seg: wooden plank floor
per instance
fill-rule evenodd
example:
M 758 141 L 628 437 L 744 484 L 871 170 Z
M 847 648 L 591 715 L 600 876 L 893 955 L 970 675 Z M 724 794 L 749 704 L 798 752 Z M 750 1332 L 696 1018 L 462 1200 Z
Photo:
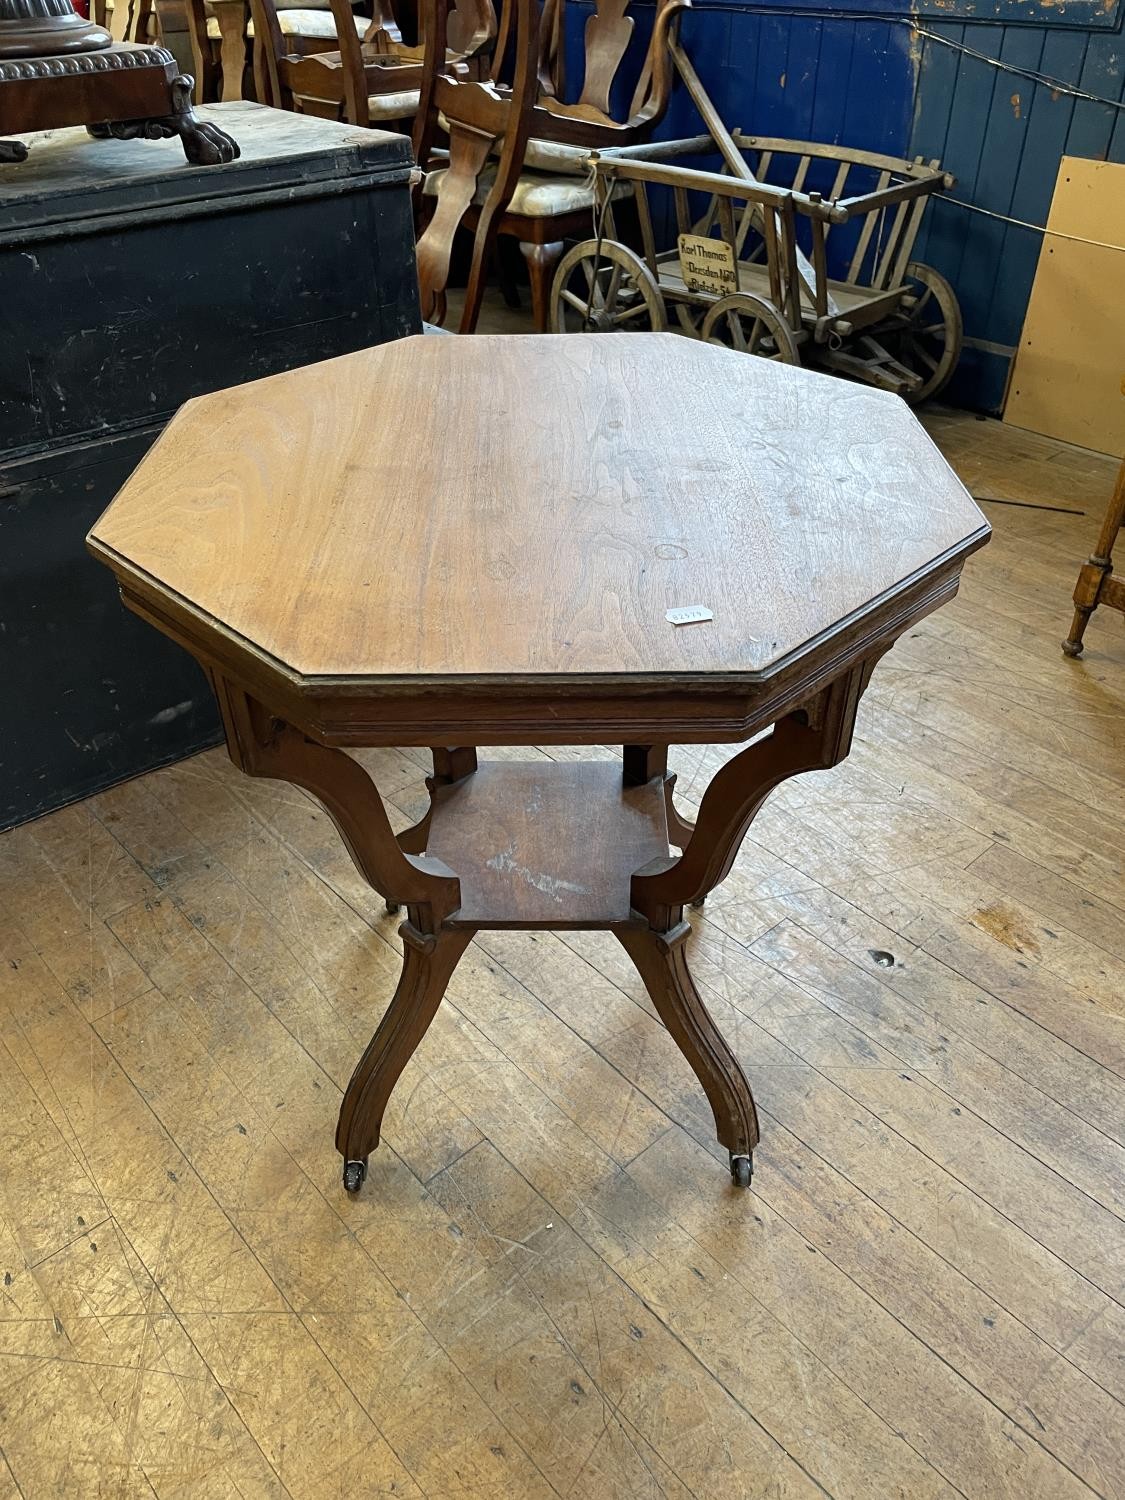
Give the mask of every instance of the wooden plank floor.
M 930 425 L 977 492 L 1088 510 L 1083 517 L 990 504 L 996 541 L 972 562 L 959 600 L 912 632 L 878 667 L 849 761 L 785 786 L 766 806 L 732 876 L 696 923 L 690 957 L 705 997 L 748 1068 L 764 1118 L 752 1194 L 732 1190 L 701 1092 L 654 1016 L 621 951 L 604 935 L 488 934 L 466 954 L 438 1020 L 400 1085 L 363 1194 L 346 1199 L 331 1138 L 341 1088 L 394 985 L 397 930 L 353 871 L 327 820 L 301 792 L 240 777 L 218 751 L 161 771 L 0 837 L 0 1500 L 70 1497 L 660 1497 L 1036 1500 L 1125 1495 L 1125 1026 L 1125 635 L 1116 616 L 1094 617 L 1082 663 L 1061 657 L 1074 575 L 1095 534 L 1114 464 L 1000 426 L 937 412 Z M 364 756 L 402 823 L 420 810 L 426 755 L 412 750 Z M 675 755 L 688 807 L 727 752 L 694 748 Z

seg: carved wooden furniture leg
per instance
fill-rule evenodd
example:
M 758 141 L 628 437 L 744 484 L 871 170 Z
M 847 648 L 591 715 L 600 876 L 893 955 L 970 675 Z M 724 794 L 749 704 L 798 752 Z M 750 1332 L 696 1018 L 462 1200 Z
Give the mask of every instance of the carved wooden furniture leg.
M 321 745 L 270 712 L 231 681 L 212 674 L 232 760 L 248 775 L 276 778 L 304 788 L 319 800 L 331 818 L 361 874 L 383 897 L 409 906 L 414 924 L 423 932 L 436 932 L 445 918 L 460 905 L 460 885 L 455 875 L 438 860 L 405 852 L 393 834 L 382 799 L 364 768 L 342 750 Z
M 519 247 L 527 265 L 532 296 L 533 315 L 536 331 L 543 334 L 549 331 L 549 297 L 555 269 L 566 245 L 563 240 L 544 243 L 521 241 Z
M 399 928 L 404 944 L 403 971 L 393 999 L 352 1076 L 343 1099 L 336 1134 L 336 1146 L 345 1160 L 343 1182 L 348 1192 L 357 1192 L 365 1178 L 368 1155 L 379 1143 L 381 1125 L 387 1102 L 404 1068 L 432 1022 L 456 964 L 473 936 L 472 929 L 445 930 L 437 934 L 422 933 L 408 920 Z
M 633 958 L 660 1017 L 702 1083 L 714 1111 L 719 1141 L 730 1150 L 732 1177 L 741 1186 L 750 1182 L 752 1149 L 759 1135 L 752 1096 L 744 1073 L 708 1015 L 692 983 L 681 945 L 691 931 L 683 916 L 685 904 L 697 904 L 728 875 L 751 823 L 772 789 L 795 773 L 834 766 L 849 751 L 858 702 L 878 658 L 857 664 L 804 707 L 779 720 L 770 734 L 728 761 L 710 782 L 681 856 L 653 861 L 632 878 L 632 908 L 648 920 L 648 929 L 617 929 L 617 936 Z M 626 770 L 641 771 L 652 747 L 625 747 Z
M 1102 604 L 1125 612 L 1125 581 L 1112 577 L 1112 552 L 1120 531 L 1125 524 L 1125 460 L 1118 471 L 1114 493 L 1109 503 L 1094 552 L 1081 569 L 1074 593 L 1075 610 L 1070 633 L 1062 645 L 1064 655 L 1077 658 L 1082 653 L 1085 628 L 1095 608 Z
M 276 716 L 230 681 L 212 673 L 232 760 L 247 774 L 280 779 L 305 788 L 324 805 L 363 877 L 390 902 L 407 904 L 409 920 L 401 927 L 405 952 L 402 978 L 390 1006 L 354 1074 L 343 1101 L 336 1141 L 345 1158 L 345 1187 L 354 1192 L 362 1183 L 367 1155 L 378 1142 L 382 1115 L 390 1092 L 433 1017 L 456 962 L 472 937 L 472 929 L 442 930 L 442 921 L 460 906 L 460 882 L 441 861 L 407 852 L 393 834 L 379 792 L 361 765 L 341 750 L 321 745 Z M 475 751 L 437 751 L 434 758 L 440 766 L 463 767 Z
M 749 1185 L 752 1167 L 752 1152 L 759 1138 L 758 1120 L 750 1086 L 740 1065 L 701 1001 L 687 966 L 683 946 L 691 927 L 682 921 L 669 931 L 661 932 L 639 928 L 618 929 L 616 935 L 636 965 L 661 1020 L 694 1071 L 712 1107 L 718 1140 L 730 1153 L 732 1175 L 739 1186 Z

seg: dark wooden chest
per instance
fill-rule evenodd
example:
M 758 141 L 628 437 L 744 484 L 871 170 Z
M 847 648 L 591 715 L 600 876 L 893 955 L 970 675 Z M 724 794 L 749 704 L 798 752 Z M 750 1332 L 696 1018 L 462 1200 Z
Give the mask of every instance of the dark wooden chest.
M 34 136 L 27 163 L 0 167 L 0 731 L 0 829 L 219 740 L 217 712 L 204 678 L 191 658 L 120 606 L 111 575 L 84 552 L 85 533 L 177 407 L 190 397 L 420 331 L 409 197 L 410 152 L 408 139 L 239 103 L 210 110 L 239 142 L 243 157 L 225 168 L 187 167 L 178 141 L 94 141 L 77 129 Z

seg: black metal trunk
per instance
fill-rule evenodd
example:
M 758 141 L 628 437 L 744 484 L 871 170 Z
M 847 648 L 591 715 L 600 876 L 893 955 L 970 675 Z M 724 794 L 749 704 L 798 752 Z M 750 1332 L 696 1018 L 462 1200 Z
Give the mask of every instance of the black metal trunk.
M 420 331 L 408 183 L 411 162 L 408 139 L 244 104 L 226 104 L 208 110 L 241 144 L 241 160 L 220 168 L 187 167 L 178 141 L 94 141 L 77 129 L 34 136 L 28 161 L 0 169 L 0 829 L 219 740 L 218 714 L 202 673 L 184 652 L 122 608 L 109 573 L 85 554 L 84 534 L 179 405 L 193 396 Z

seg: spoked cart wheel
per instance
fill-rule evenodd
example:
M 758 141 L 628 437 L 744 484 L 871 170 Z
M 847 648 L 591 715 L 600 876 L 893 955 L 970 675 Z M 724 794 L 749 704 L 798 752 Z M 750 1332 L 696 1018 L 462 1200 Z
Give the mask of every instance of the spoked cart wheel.
M 575 246 L 561 259 L 551 292 L 550 327 L 554 333 L 591 332 L 664 332 L 668 326 L 661 290 L 642 258 L 617 241 L 590 239 Z
M 704 341 L 787 364 L 800 365 L 797 345 L 792 332 L 778 311 L 770 302 L 751 294 L 738 292 L 722 297 L 713 304 L 703 322 L 700 336 Z
M 878 340 L 896 360 L 921 378 L 921 384 L 903 395 L 908 404 L 918 404 L 941 391 L 952 375 L 960 356 L 963 339 L 962 317 L 955 293 L 944 276 L 924 263 L 912 262 L 907 266 L 904 283 L 909 290 L 899 314 L 874 332 Z

